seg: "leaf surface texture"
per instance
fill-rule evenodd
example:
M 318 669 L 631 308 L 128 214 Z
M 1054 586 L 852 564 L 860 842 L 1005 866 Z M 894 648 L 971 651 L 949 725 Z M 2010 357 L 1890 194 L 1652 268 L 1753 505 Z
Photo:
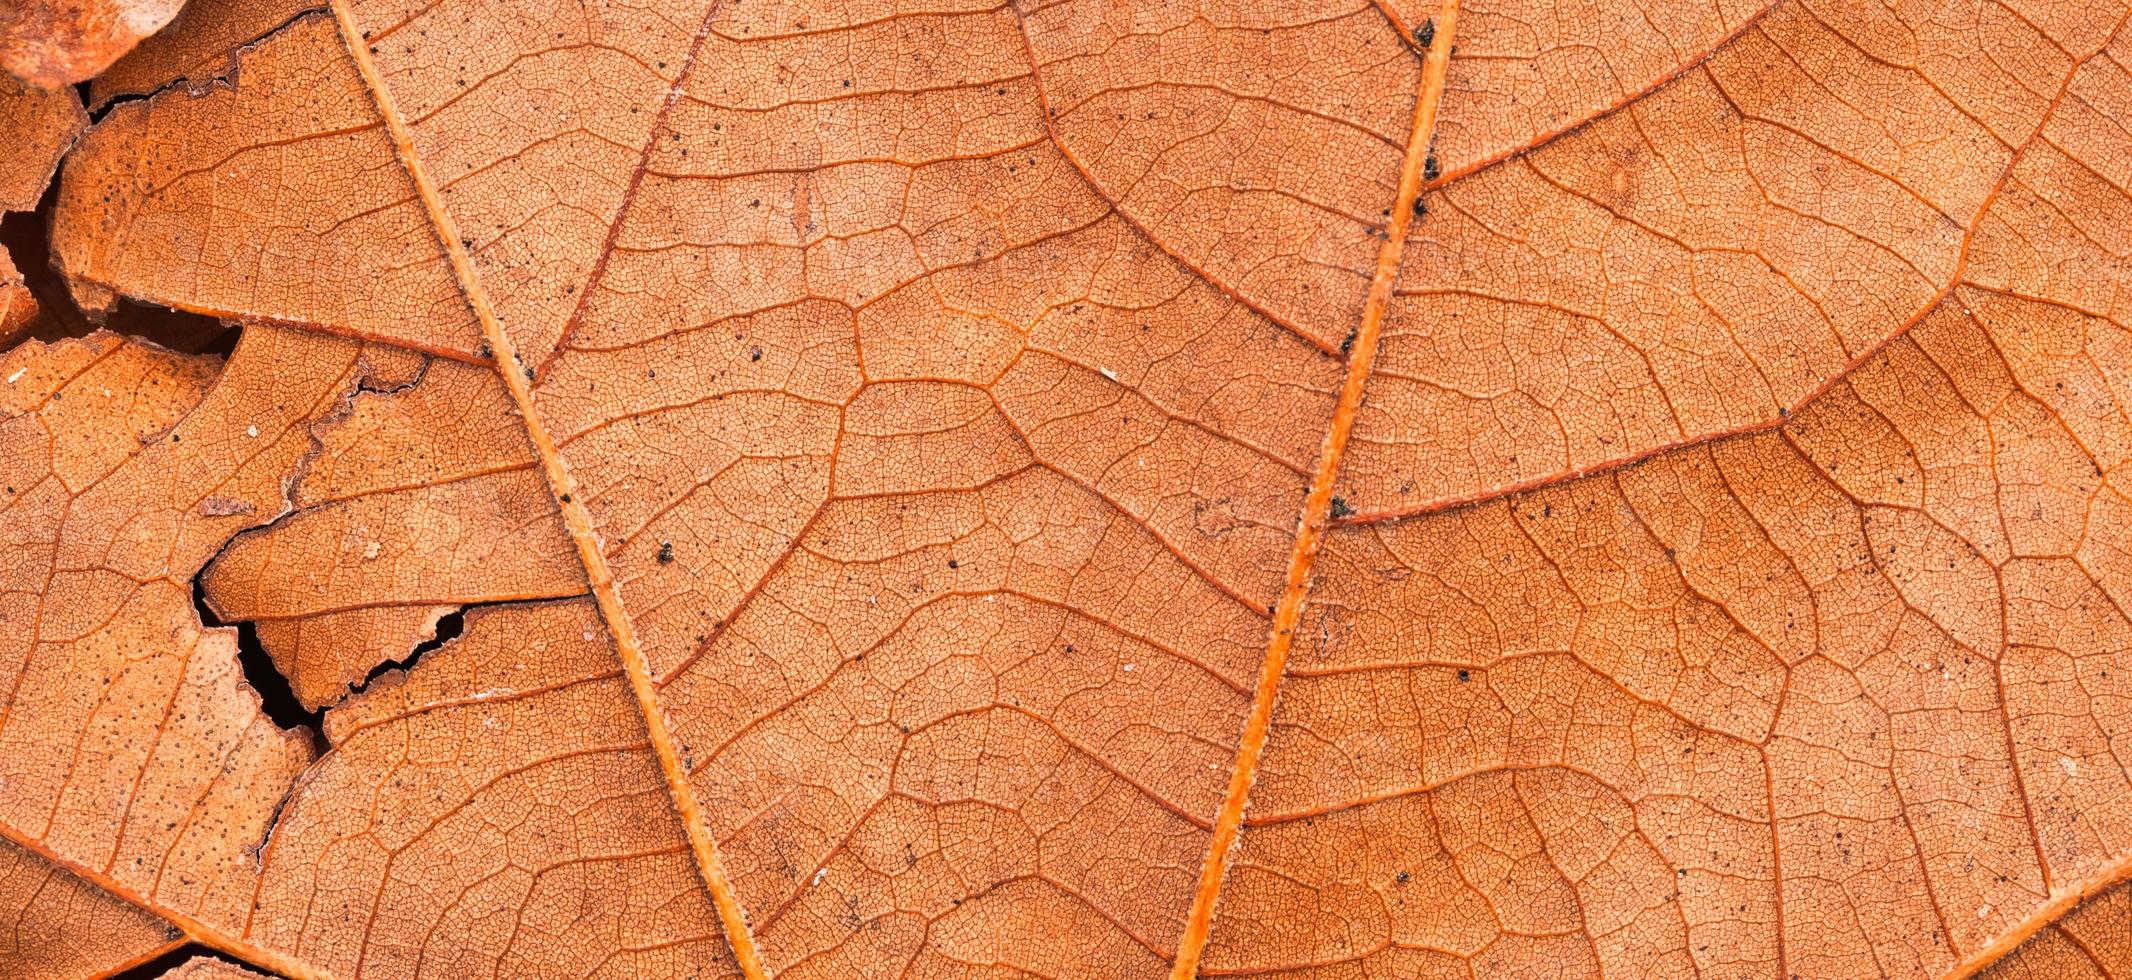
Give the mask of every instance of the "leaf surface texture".
M 122 57 L 78 99 L 0 101 L 38 157 L 0 169 L 6 208 L 29 208 L 66 152 L 51 219 L 52 264 L 85 306 L 150 302 L 243 325 L 232 353 L 185 355 L 118 331 L 22 341 L 1 359 L 0 640 L 0 836 L 73 901 L 286 976 L 1806 977 L 2123 975 L 2121 879 L 2132 872 L 2132 715 L 2132 325 L 2123 309 L 2132 232 L 2132 47 L 2123 4 L 1369 2 L 615 3 L 196 0 L 176 26 Z M 243 622 L 319 730 L 282 729 L 249 691 L 232 629 Z

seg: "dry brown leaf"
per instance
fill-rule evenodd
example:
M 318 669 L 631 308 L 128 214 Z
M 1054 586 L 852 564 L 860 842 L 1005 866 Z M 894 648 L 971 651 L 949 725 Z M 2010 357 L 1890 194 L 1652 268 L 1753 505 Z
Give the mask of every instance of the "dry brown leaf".
M 13 544 L 0 621 L 15 693 L 0 705 L 0 835 L 226 954 L 294 976 L 534 975 L 1915 977 L 2051 970 L 2124 967 L 2105 939 L 2132 865 L 2132 714 L 2132 318 L 2132 47 L 2124 4 L 1844 3 L 1580 10 L 1536 0 L 1323 0 L 1252 7 L 1167 2 L 569 5 L 204 0 L 91 89 L 106 114 L 72 151 L 53 218 L 54 259 L 81 297 L 125 296 L 245 322 L 227 365 L 107 334 L 14 350 L 0 428 Z M 246 622 L 322 732 L 279 731 L 243 691 L 231 632 L 200 626 L 188 591 L 216 621 Z

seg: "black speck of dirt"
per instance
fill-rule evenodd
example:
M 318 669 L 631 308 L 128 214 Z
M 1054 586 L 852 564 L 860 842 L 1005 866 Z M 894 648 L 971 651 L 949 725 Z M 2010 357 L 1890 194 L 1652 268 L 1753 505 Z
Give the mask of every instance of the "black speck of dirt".
M 1460 669 L 1457 673 L 1458 680 L 1462 683 L 1469 682 L 1471 678 L 1469 669 Z
M 1415 39 L 1419 46 L 1426 50 L 1432 46 L 1435 34 L 1433 19 L 1423 21 L 1415 32 Z
M 1335 495 L 1331 498 L 1330 515 L 1333 519 L 1342 519 L 1353 515 L 1356 511 L 1343 497 Z
M 674 560 L 673 544 L 669 541 L 662 541 L 657 553 L 657 561 L 661 564 L 671 564 Z

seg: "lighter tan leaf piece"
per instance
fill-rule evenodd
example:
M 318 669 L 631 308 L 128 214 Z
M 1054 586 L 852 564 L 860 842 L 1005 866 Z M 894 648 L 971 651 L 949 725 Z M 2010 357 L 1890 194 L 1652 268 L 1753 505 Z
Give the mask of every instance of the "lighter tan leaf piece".
M 91 78 L 146 37 L 156 32 L 176 15 L 185 0 L 17 0 L 0 9 L 0 70 L 38 87 L 57 90 Z
M 413 347 L 471 354 L 480 345 L 478 328 L 454 289 L 452 275 L 405 172 L 391 167 L 392 139 L 368 102 L 329 17 L 318 13 L 298 20 L 247 58 L 241 84 L 226 80 L 206 82 L 206 99 L 180 87 L 114 107 L 71 157 L 52 231 L 54 260 L 71 278 L 95 288 L 114 288 L 136 298 L 220 316 L 330 324 L 351 335 L 394 339 Z
M 2100 929 L 2132 858 L 2125 680 L 2132 680 L 2132 337 L 2123 297 L 2132 245 L 2132 54 L 2123 3 L 1571 5 L 1542 0 L 1336 0 L 1260 5 L 1113 2 L 420 4 L 340 0 L 312 12 L 255 0 L 203 0 L 185 24 L 128 60 L 96 96 L 117 101 L 67 163 L 53 249 L 76 286 L 246 320 L 244 341 L 201 405 L 277 383 L 305 446 L 262 462 L 277 491 L 200 497 L 211 526 L 151 533 L 216 618 L 250 626 L 305 707 L 323 710 L 324 755 L 285 760 L 270 813 L 248 803 L 251 906 L 145 888 L 92 846 L 15 814 L 43 795 L 0 786 L 0 828 L 236 957 L 299 976 L 526 975 L 1540 977 L 1934 977 L 2003 969 L 2053 970 Z M 122 470 L 151 453 L 89 441 L 51 458 Z M 25 773 L 67 787 L 105 763 L 36 757 Z M 260 378 L 262 344 L 338 363 Z M 27 581 L 24 600 L 74 616 L 85 600 Z M 149 756 L 138 779 L 177 784 L 197 763 Z M 173 601 L 157 619 L 207 637 Z
M 255 980 L 263 975 L 225 961 L 204 957 L 195 957 L 161 975 L 167 980 Z
M 71 89 L 42 90 L 11 76 L 0 74 L 0 138 L 9 148 L 5 158 L 0 160 L 0 212 L 30 210 L 36 206 L 62 157 L 89 123 L 79 96 Z

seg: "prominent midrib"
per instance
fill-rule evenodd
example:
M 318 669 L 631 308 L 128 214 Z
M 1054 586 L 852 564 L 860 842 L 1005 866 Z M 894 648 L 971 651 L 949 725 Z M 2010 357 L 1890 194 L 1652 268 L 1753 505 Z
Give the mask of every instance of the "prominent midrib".
M 1308 594 L 1313 563 L 1330 522 L 1331 501 L 1339 463 L 1352 434 L 1403 255 L 1403 248 L 1424 182 L 1425 164 L 1445 84 L 1459 0 L 1443 0 L 1424 58 L 1412 123 L 1388 224 L 1370 282 L 1365 306 L 1354 336 L 1346 376 L 1306 494 L 1292 547 L 1284 587 L 1275 608 L 1268 644 L 1224 798 L 1217 815 L 1188 918 L 1173 963 L 1171 980 L 1193 980 L 1210 934 L 1213 911 L 1231 855 L 1236 849 L 1250 789 L 1269 734 L 1274 704 L 1299 618 Z
M 407 123 L 382 80 L 359 31 L 341 0 L 329 4 L 346 48 L 357 67 L 450 262 L 457 283 L 478 320 L 501 377 L 520 416 L 585 571 L 590 588 L 626 674 L 653 751 L 686 834 L 698 870 L 720 918 L 726 938 L 745 977 L 760 980 L 768 975 L 692 788 L 658 701 L 653 677 L 602 551 L 587 508 L 576 495 L 574 481 L 533 405 L 529 378 L 512 342 L 496 316 L 453 221 L 415 150 Z

